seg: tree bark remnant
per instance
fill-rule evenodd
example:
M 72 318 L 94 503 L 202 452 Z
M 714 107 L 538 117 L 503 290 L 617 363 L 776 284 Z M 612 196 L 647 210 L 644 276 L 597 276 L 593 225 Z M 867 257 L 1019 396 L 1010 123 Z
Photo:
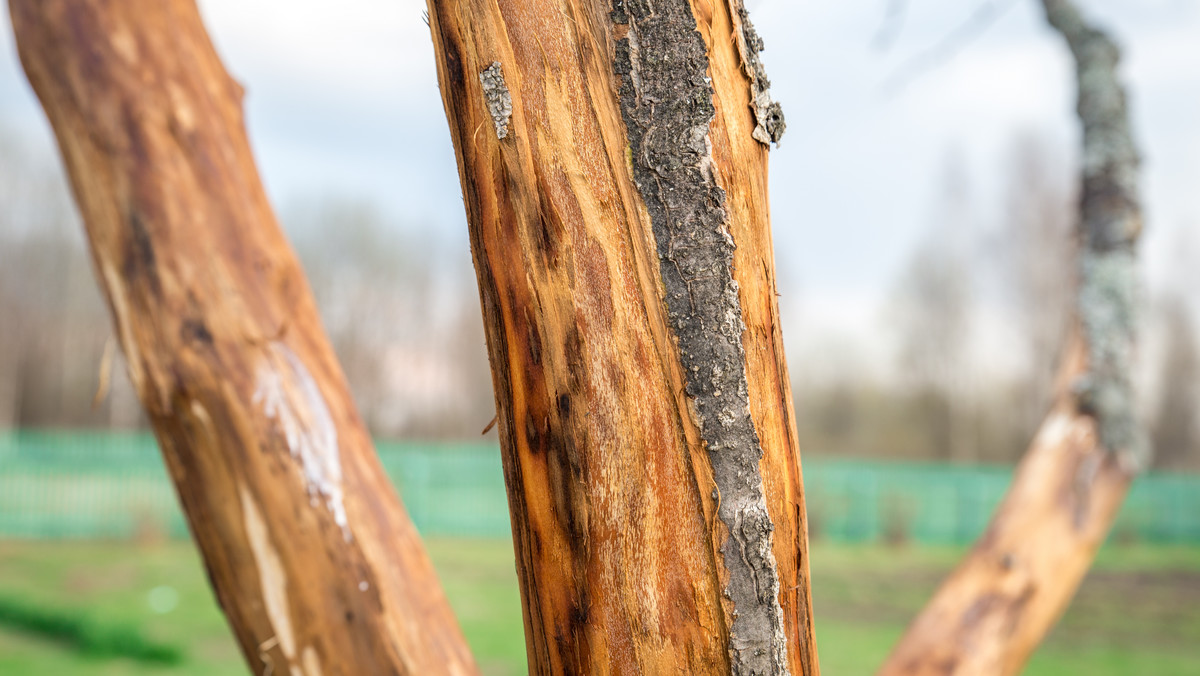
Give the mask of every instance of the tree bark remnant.
M 767 141 L 777 141 L 784 127 L 778 105 L 771 102 L 758 53 L 762 47 L 739 2 L 562 0 L 555 2 L 432 0 L 428 3 L 442 92 L 460 169 L 492 367 L 532 673 L 654 673 L 817 674 L 803 492 L 788 379 L 779 329 L 766 186 Z
M 55 130 L 131 376 L 151 422 L 219 601 L 254 674 L 473 674 L 474 665 L 422 545 L 379 463 L 318 317 L 305 277 L 266 200 L 244 132 L 240 88 L 220 64 L 192 0 L 9 0 L 20 58 Z
M 1104 32 L 1089 24 L 1069 0 L 1042 0 L 1048 23 L 1066 39 L 1077 65 L 1078 114 L 1083 127 L 1082 189 L 1075 337 L 1065 357 L 1059 380 L 1057 402 L 1016 472 L 1013 485 L 983 536 L 907 631 L 879 673 L 889 676 L 928 675 L 1005 675 L 1018 673 L 1072 598 L 1108 532 L 1135 474 L 1147 464 L 1148 446 L 1136 419 L 1131 378 L 1131 362 L 1135 345 L 1136 245 L 1143 224 L 1137 192 L 1138 157 L 1130 130 L 1124 91 L 1117 76 L 1118 48 Z

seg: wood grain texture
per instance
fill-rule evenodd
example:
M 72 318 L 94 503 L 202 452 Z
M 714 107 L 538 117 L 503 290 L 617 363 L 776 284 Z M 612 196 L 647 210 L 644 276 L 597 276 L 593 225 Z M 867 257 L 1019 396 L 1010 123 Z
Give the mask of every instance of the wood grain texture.
M 889 676 L 930 675 L 1016 675 L 1067 606 L 1110 529 L 1135 473 L 1146 464 L 1148 450 L 1136 416 L 1131 369 L 1135 348 L 1138 293 L 1136 249 L 1143 222 L 1137 192 L 1138 154 L 1131 134 L 1124 93 L 1117 74 L 1119 51 L 1107 34 L 1088 23 L 1070 0 L 1043 0 L 1048 23 L 1064 37 L 1075 59 L 1079 117 L 1084 134 L 1079 234 L 1075 336 L 1059 376 L 1057 401 L 1015 474 L 1013 484 L 982 538 L 910 627 L 879 673 Z
M 23 64 L 54 128 L 134 385 L 151 421 L 216 594 L 254 674 L 471 674 L 477 672 L 420 541 L 378 461 L 321 325 L 307 282 L 268 204 L 245 137 L 240 88 L 226 73 L 208 38 L 192 0 L 12 0 L 9 4 Z
M 531 667 L 533 673 L 729 673 L 732 604 L 722 593 L 728 579 L 721 550 L 730 534 L 717 515 L 717 486 L 700 432 L 665 303 L 655 233 L 633 176 L 631 149 L 621 111 L 613 54 L 624 30 L 609 17 L 614 5 L 603 1 L 430 0 L 429 12 L 442 93 L 458 160 L 486 324 Z M 689 6 L 706 47 L 714 113 L 709 129 L 713 174 L 723 191 L 740 300 L 750 412 L 762 448 L 761 475 L 771 520 L 787 639 L 786 669 L 795 674 L 818 673 L 812 627 L 803 489 L 779 324 L 767 204 L 766 148 L 755 140 L 750 84 L 737 50 L 734 6 L 696 1 Z M 493 91 L 478 77 L 498 62 L 512 104 L 503 139 L 497 132 Z

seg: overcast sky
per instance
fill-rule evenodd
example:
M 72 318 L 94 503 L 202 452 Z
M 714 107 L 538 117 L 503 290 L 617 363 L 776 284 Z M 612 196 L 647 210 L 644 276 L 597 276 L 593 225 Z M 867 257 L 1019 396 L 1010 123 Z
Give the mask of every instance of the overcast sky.
M 963 25 L 984 1 L 912 0 L 892 49 L 882 52 L 871 45 L 885 14 L 887 0 L 746 0 L 768 48 L 763 57 L 788 121 L 788 132 L 771 157 L 771 192 L 777 259 L 786 285 L 785 314 L 859 332 L 876 320 L 889 289 L 930 222 L 949 156 L 958 157 L 976 201 L 979 228 L 991 227 L 999 210 L 1005 160 L 1018 133 L 1037 133 L 1063 158 L 1072 162 L 1078 141 L 1070 60 L 1062 41 L 1043 25 L 1039 4 L 1031 0 L 999 0 L 1006 9 L 997 21 L 936 67 L 920 72 L 896 90 L 894 73 Z M 431 44 L 420 0 L 201 0 L 204 17 L 229 70 L 245 85 L 250 134 L 268 190 L 281 212 L 320 195 L 366 199 L 421 236 L 448 239 L 466 258 L 466 228 L 453 155 L 437 87 Z M 1090 15 L 1112 28 L 1126 48 L 1125 66 L 1136 132 L 1145 156 L 1146 257 L 1154 284 L 1185 228 L 1200 227 L 1200 0 L 1080 0 Z M 49 131 L 18 66 L 5 10 L 0 40 L 0 127 L 49 152 Z

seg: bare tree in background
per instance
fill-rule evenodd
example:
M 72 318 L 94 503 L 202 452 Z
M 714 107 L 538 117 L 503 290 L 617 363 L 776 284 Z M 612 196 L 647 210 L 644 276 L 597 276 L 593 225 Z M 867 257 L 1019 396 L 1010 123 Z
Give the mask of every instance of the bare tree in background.
M 86 425 L 103 426 L 110 411 L 93 409 L 97 363 L 103 353 L 107 332 L 91 329 L 103 323 L 103 305 L 88 272 L 87 254 L 76 232 L 78 223 L 60 172 L 31 158 L 27 149 L 8 138 L 0 155 L 0 311 L 4 319 L 0 323 L 0 427 Z
M 926 434 L 932 457 L 949 461 L 970 459 L 975 446 L 970 438 L 965 372 L 969 371 L 968 358 L 974 281 L 968 243 L 971 235 L 971 215 L 969 191 L 962 163 L 955 158 L 947 164 L 944 188 L 939 200 L 935 224 L 918 246 L 900 279 L 891 313 L 899 329 L 900 365 L 913 389 L 916 410 Z
M 1030 438 L 1051 406 L 1054 394 L 1054 374 L 1061 357 L 1070 325 L 1070 306 L 1074 291 L 1074 270 L 1064 263 L 1074 257 L 1075 244 L 1072 235 L 1071 195 L 1043 142 L 1036 136 L 1027 134 L 1016 138 L 1009 168 L 1005 217 L 998 239 L 1003 247 L 1002 287 L 1011 294 L 1018 328 L 1016 333 L 1024 339 L 1027 356 L 1017 397 L 1019 428 L 1024 439 Z
M 297 249 L 311 275 L 313 288 L 336 350 L 352 380 L 355 397 L 373 434 L 391 438 L 475 438 L 494 414 L 477 294 L 469 280 L 469 258 L 405 234 L 405 225 L 389 221 L 368 203 L 347 199 L 325 198 L 286 210 L 289 229 L 296 234 Z M 90 264 L 62 171 L 15 139 L 0 132 L 0 429 L 81 427 L 131 430 L 147 424 L 126 372 L 124 360 L 106 323 L 104 303 L 87 271 Z
M 444 242 L 420 240 L 405 223 L 398 223 L 363 201 L 341 198 L 294 205 L 284 214 L 309 277 L 328 333 L 354 391 L 355 399 L 372 434 L 386 438 L 475 438 L 495 413 L 477 292 L 470 282 L 469 257 L 447 250 Z
M 413 415 L 412 402 L 393 402 L 390 398 L 388 353 L 412 348 L 428 336 L 441 336 L 430 314 L 432 287 L 431 253 L 408 243 L 400 226 L 386 224 L 382 215 L 369 204 L 341 197 L 290 208 L 288 222 L 332 343 L 353 388 L 355 400 L 369 429 L 376 435 L 397 436 L 403 430 L 403 421 Z M 423 374 L 414 370 L 411 377 L 425 381 Z M 439 391 L 431 382 L 430 393 Z
M 1200 431 L 1197 424 L 1197 417 L 1200 410 L 1200 352 L 1193 320 L 1185 300 L 1177 295 L 1170 295 L 1162 307 L 1162 330 L 1166 339 L 1159 374 L 1158 405 L 1150 431 L 1156 467 L 1175 470 L 1200 468 Z
M 1200 347 L 1197 342 L 1196 317 L 1199 306 L 1194 291 L 1200 278 L 1195 264 L 1197 251 L 1194 231 L 1185 227 L 1176 231 L 1171 243 L 1171 256 L 1165 281 L 1166 288 L 1157 304 L 1156 323 L 1160 349 L 1155 382 L 1156 393 L 1150 431 L 1154 455 L 1154 467 L 1166 470 L 1200 469 Z
M 24 228 L 18 224 L 17 196 L 21 193 L 21 173 L 16 169 L 20 161 L 17 149 L 7 136 L 0 136 L 0 320 L 0 413 L 0 431 L 15 428 L 19 422 L 20 392 L 22 380 L 23 356 L 26 334 L 22 300 L 16 292 L 18 280 L 19 245 L 23 237 L 19 231 Z

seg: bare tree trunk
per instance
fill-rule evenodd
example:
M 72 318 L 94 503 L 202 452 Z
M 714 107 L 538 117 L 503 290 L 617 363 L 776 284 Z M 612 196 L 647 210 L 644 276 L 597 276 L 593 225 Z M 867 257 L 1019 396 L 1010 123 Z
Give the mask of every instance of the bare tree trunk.
M 58 138 L 134 387 L 146 408 L 217 595 L 254 674 L 468 674 L 476 671 L 420 541 L 379 464 L 318 318 L 307 282 L 266 201 L 243 130 L 240 88 L 224 71 L 191 0 L 9 0 L 22 62 Z
M 563 0 L 430 0 L 429 7 L 442 93 L 457 154 L 486 323 L 531 668 L 534 673 L 818 673 L 811 609 L 805 512 L 791 397 L 780 336 L 767 202 L 767 144 L 782 133 L 782 116 L 767 95 L 758 39 L 738 2 Z
M 1078 65 L 1078 111 L 1084 134 L 1078 297 L 1076 303 L 1076 337 L 1066 356 L 1059 383 L 1057 403 L 1016 473 L 1013 485 L 981 540 L 916 619 L 881 670 L 881 674 L 1017 674 L 1073 596 L 1110 527 L 1135 473 L 1147 464 L 1147 444 L 1135 418 L 1130 365 L 1135 344 L 1136 246 L 1142 225 L 1137 193 L 1137 154 L 1129 127 L 1124 92 L 1117 78 L 1118 48 L 1105 33 L 1088 24 L 1068 0 L 1043 0 L 1048 22 L 1065 37 Z
M 24 351 L 24 342 L 25 338 L 19 311 L 14 302 L 11 308 L 2 308 L 6 316 L 17 318 L 17 321 L 10 321 L 0 328 L 0 435 L 7 431 L 16 429 L 19 423 L 21 383 L 21 358 Z M 6 299 L 0 299 L 1 304 Z

